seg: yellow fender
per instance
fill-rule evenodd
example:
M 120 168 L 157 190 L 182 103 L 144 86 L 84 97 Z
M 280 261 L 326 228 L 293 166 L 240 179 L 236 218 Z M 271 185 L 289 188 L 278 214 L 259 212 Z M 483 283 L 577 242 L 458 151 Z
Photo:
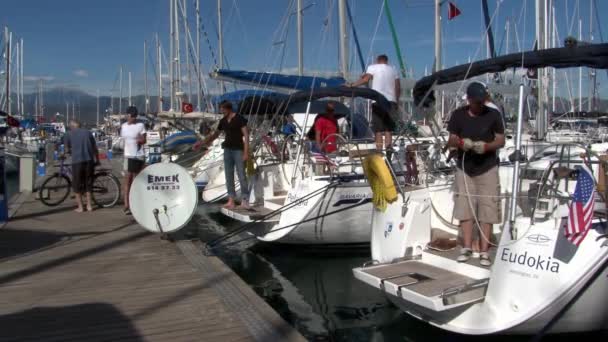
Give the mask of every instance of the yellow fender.
M 253 159 L 253 155 L 250 155 L 246 162 L 245 167 L 246 165 L 246 175 L 250 177 L 254 175 L 256 171 L 255 161 Z
M 386 163 L 382 154 L 374 153 L 364 158 L 363 163 L 364 172 L 370 184 L 373 194 L 373 203 L 376 208 L 384 212 L 386 210 L 387 204 L 392 203 L 397 200 L 398 196 L 397 190 L 391 173 Z

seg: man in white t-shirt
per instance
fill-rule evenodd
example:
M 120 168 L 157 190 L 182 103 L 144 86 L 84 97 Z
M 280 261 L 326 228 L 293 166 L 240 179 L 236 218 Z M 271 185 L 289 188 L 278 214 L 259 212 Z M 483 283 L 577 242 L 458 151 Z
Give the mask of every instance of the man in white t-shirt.
M 124 194 L 125 214 L 130 215 L 129 193 L 133 180 L 141 171 L 145 164 L 143 145 L 146 143 L 146 131 L 143 123 L 138 123 L 137 120 L 138 112 L 136 107 L 131 106 L 127 108 L 128 117 L 127 122 L 123 123 L 121 127 L 120 135 L 123 139 L 124 143 L 124 169 L 125 173 L 124 186 Z
M 354 82 L 349 86 L 356 87 L 367 84 L 371 81 L 371 88 L 384 96 L 391 104 L 391 113 L 386 113 L 373 103 L 372 108 L 372 127 L 375 134 L 376 147 L 380 151 L 385 148 L 388 152 L 392 150 L 392 133 L 396 127 L 394 119 L 398 112 L 398 104 L 401 91 L 399 75 L 396 69 L 392 66 L 388 64 L 388 57 L 385 55 L 379 55 L 376 60 L 376 64 L 370 65 L 358 81 Z

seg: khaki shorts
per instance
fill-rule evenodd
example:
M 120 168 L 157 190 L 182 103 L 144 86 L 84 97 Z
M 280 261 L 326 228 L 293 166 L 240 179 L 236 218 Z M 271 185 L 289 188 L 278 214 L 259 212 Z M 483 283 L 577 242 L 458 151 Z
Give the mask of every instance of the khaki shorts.
M 473 220 L 474 218 L 471 212 L 471 206 L 475 211 L 479 223 L 499 224 L 502 220 L 499 176 L 498 171 L 498 167 L 495 167 L 480 175 L 472 177 L 467 175 L 461 170 L 457 169 L 455 182 L 454 209 L 454 218 L 460 221 Z M 466 188 L 465 185 L 465 177 L 466 179 Z M 470 195 L 470 203 L 468 198 Z

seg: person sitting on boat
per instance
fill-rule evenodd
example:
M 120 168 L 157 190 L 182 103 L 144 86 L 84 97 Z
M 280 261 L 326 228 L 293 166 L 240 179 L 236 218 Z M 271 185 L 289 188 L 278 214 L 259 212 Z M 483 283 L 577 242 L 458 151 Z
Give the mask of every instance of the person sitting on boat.
M 146 142 L 146 130 L 143 123 L 137 122 L 138 112 L 137 107 L 131 106 L 127 108 L 128 117 L 126 122 L 121 125 L 120 131 L 120 135 L 123 139 L 124 143 L 124 170 L 126 173 L 124 181 L 124 214 L 131 215 L 129 199 L 129 194 L 132 183 L 135 178 L 145 166 L 145 156 L 143 146 Z
M 384 96 L 391 104 L 391 113 L 386 113 L 382 110 L 374 103 L 372 106 L 372 126 L 375 136 L 376 147 L 379 152 L 384 148 L 388 151 L 392 151 L 392 132 L 396 129 L 396 124 L 393 118 L 398 111 L 399 97 L 401 93 L 401 89 L 399 75 L 396 69 L 392 66 L 388 64 L 388 57 L 385 55 L 379 55 L 376 60 L 376 64 L 370 65 L 358 81 L 347 85 L 352 87 L 356 87 L 367 84 L 371 81 L 371 88 Z
M 281 129 L 281 133 L 286 136 L 297 135 L 298 133 L 297 129 L 297 125 L 294 118 L 292 114 L 287 114 L 285 117 L 285 121 Z
M 336 135 L 338 132 L 338 123 L 335 114 L 335 104 L 332 102 L 328 102 L 325 109 L 325 113 L 317 115 L 314 121 L 313 128 L 309 133 L 309 138 L 314 142 L 312 150 L 313 152 L 332 153 L 337 150 L 336 143 Z
M 247 120 L 240 115 L 234 112 L 232 104 L 225 100 L 220 103 L 220 109 L 224 116 L 220 121 L 217 129 L 204 140 L 203 145 L 208 146 L 216 139 L 222 131 L 225 133 L 225 139 L 222 145 L 224 151 L 223 155 L 224 161 L 224 168 L 228 197 L 228 201 L 223 208 L 231 209 L 235 208 L 236 188 L 234 178 L 235 167 L 241 190 L 241 208 L 246 209 L 250 209 L 248 201 L 249 197 L 249 190 L 245 170 L 245 163 L 249 157 L 249 132 L 247 126 Z
M 505 142 L 503 121 L 500 112 L 485 105 L 488 94 L 486 88 L 478 82 L 472 82 L 466 89 L 468 105 L 459 108 L 452 112 L 447 129 L 450 134 L 448 146 L 458 148 L 458 153 L 456 177 L 456 193 L 454 207 L 454 217 L 460 221 L 463 237 L 463 247 L 457 261 L 466 263 L 472 255 L 473 232 L 474 224 L 480 225 L 480 264 L 488 267 L 491 263 L 488 253 L 493 224 L 501 223 L 501 211 L 499 198 L 500 188 L 497 150 L 504 146 Z

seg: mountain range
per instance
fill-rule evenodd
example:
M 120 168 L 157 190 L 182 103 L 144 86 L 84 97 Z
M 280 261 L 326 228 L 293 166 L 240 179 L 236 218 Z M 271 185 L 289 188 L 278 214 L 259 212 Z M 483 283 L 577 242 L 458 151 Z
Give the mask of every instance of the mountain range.
M 76 115 L 82 122 L 92 124 L 96 122 L 97 116 L 97 97 L 86 92 L 79 90 L 64 88 L 53 88 L 43 92 L 44 106 L 44 116 L 48 120 L 57 113 L 64 116 L 66 112 L 66 104 L 69 104 L 70 118 L 72 115 L 72 102 L 74 105 Z M 33 116 L 35 112 L 37 93 L 24 94 L 25 116 Z M 108 96 L 99 96 L 100 110 L 100 121 L 105 113 L 110 113 L 112 105 L 111 102 L 112 98 Z M 145 101 L 145 95 L 132 96 L 132 104 L 138 108 L 140 112 L 143 112 Z M 562 113 L 568 111 L 569 101 L 566 99 L 559 99 L 556 102 L 556 113 Z M 608 99 L 598 99 L 598 111 L 604 112 L 608 111 Z M 150 96 L 150 112 L 154 113 L 158 112 L 157 105 L 157 96 Z M 119 105 L 118 98 L 113 98 L 114 112 L 118 112 Z M 123 97 L 122 102 L 123 113 L 128 105 L 128 98 Z M 12 95 L 12 105 L 13 111 L 16 107 L 16 95 Z M 169 99 L 164 96 L 163 100 L 166 105 Z M 586 99 L 583 100 L 583 106 L 586 110 Z M 196 96 L 192 96 L 193 102 Z M 576 106 L 578 102 L 575 98 Z

